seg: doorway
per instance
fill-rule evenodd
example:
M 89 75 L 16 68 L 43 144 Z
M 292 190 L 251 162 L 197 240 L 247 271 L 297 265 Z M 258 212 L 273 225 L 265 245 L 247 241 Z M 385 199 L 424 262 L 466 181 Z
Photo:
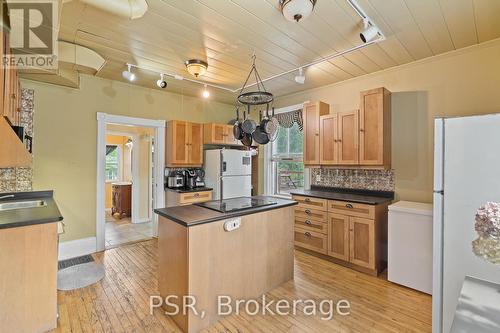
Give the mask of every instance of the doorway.
M 165 125 L 165 121 L 160 121 L 98 113 L 97 186 L 97 201 L 96 226 L 97 250 L 100 251 L 126 243 L 147 239 L 157 236 L 157 219 L 152 209 L 163 206 L 164 198 L 163 186 L 164 142 Z

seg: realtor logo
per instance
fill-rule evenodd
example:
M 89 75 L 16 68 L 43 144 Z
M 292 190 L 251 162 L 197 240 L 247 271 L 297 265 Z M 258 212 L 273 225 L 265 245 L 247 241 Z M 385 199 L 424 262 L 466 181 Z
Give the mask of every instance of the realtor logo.
M 37 1 L 17 0 L 7 0 L 3 1 L 2 12 L 4 32 L 9 33 L 9 38 L 10 54 L 3 55 L 2 63 L 2 67 L 24 69 L 57 69 L 57 30 L 58 0 L 41 0 Z M 10 33 L 8 28 L 10 25 Z

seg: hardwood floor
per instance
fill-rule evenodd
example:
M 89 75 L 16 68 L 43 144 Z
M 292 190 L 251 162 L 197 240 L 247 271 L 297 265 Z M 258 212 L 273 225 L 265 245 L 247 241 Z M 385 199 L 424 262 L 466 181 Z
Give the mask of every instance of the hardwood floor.
M 268 299 L 331 299 L 335 301 L 346 298 L 351 304 L 351 314 L 345 317 L 335 314 L 332 320 L 328 321 L 321 320 L 320 316 L 306 316 L 300 312 L 295 316 L 252 316 L 242 313 L 225 318 L 206 330 L 206 332 L 396 332 L 431 332 L 431 297 L 422 293 L 398 286 L 384 280 L 359 273 L 298 251 L 296 251 L 295 264 L 295 279 L 267 293 Z M 107 276 L 97 284 L 77 290 L 58 293 L 60 316 L 57 330 L 52 332 L 180 332 L 176 325 L 157 308 L 151 316 L 149 312 L 149 295 L 157 295 L 156 265 L 157 259 L 157 240 L 151 240 L 108 250 L 95 255 L 96 260 L 104 262 Z

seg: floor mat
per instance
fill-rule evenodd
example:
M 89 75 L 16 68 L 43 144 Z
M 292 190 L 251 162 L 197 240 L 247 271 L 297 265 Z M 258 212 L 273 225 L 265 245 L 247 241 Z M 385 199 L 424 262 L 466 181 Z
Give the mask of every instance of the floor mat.
M 102 279 L 105 275 L 105 271 L 104 266 L 100 263 L 92 262 L 88 262 L 90 263 L 85 263 L 68 267 L 58 271 L 58 290 L 68 291 L 85 287 L 95 283 Z

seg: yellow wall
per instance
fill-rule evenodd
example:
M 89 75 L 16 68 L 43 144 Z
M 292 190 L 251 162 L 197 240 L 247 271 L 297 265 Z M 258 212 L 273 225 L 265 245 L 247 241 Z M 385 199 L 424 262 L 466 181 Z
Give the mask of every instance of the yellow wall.
M 277 102 L 278 106 L 292 105 L 308 100 L 312 101 L 321 100 L 331 104 L 331 112 L 359 109 L 359 91 L 383 86 L 392 91 L 392 165 L 396 175 L 396 194 L 399 199 L 432 202 L 433 170 L 433 118 L 441 116 L 453 116 L 495 113 L 500 113 L 500 39 L 497 40 L 376 73 L 353 79 L 336 84 L 278 98 Z
M 154 119 L 182 119 L 198 122 L 225 122 L 234 117 L 232 106 L 167 92 L 144 88 L 120 82 L 82 75 L 80 90 L 23 80 L 22 87 L 35 89 L 34 148 L 34 181 L 33 185 L 35 190 L 54 189 L 55 197 L 66 223 L 66 232 L 60 239 L 65 241 L 95 236 L 96 211 L 96 180 L 97 112 Z

